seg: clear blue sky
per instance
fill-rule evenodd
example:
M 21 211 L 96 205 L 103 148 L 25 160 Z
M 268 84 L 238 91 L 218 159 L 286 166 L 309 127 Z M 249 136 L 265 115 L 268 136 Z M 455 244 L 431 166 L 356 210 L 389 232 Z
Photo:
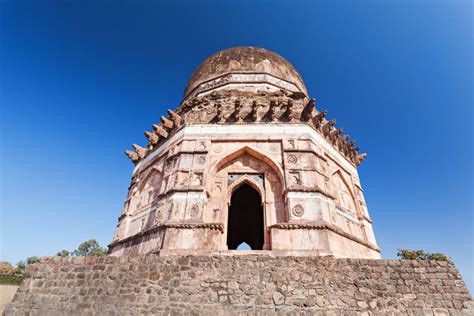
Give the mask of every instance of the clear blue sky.
M 133 166 L 122 152 L 133 143 L 145 144 L 144 132 L 169 108 L 177 107 L 187 80 L 199 63 L 216 51 L 232 46 L 247 45 L 269 48 L 287 58 L 301 74 L 311 96 L 316 98 L 318 109 L 329 109 L 329 115 L 354 138 L 369 156 L 359 170 L 378 242 L 385 258 L 395 258 L 397 247 L 443 252 L 453 257 L 472 290 L 473 282 L 473 76 L 472 1 L 466 1 L 218 1 L 35 1 L 2 1 L 0 5 L 1 207 L 1 259 L 16 262 L 30 255 L 51 255 L 62 249 L 73 249 L 84 240 L 95 237 L 103 246 L 110 242 L 128 186 Z

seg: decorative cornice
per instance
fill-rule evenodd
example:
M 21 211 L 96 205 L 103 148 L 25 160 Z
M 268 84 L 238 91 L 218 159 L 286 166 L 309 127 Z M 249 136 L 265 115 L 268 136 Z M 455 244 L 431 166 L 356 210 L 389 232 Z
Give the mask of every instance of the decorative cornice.
M 175 187 L 162 193 L 157 196 L 157 198 L 161 198 L 159 199 L 166 197 L 175 193 L 186 192 L 204 192 L 204 188 L 200 187 L 192 186 L 188 186 L 190 187 L 183 187 L 179 188 Z
M 273 225 L 268 228 L 272 229 L 276 229 L 291 230 L 299 229 L 318 230 L 322 230 L 326 229 L 346 238 L 363 245 L 371 249 L 380 253 L 381 252 L 380 248 L 367 242 L 344 231 L 340 228 L 332 224 L 324 222 L 314 222 L 310 223 L 278 223 Z
M 265 83 L 270 84 L 278 88 L 287 90 L 293 92 L 303 92 L 293 83 L 277 76 L 264 72 L 229 72 L 203 82 L 197 86 L 184 97 L 183 100 L 188 99 L 211 90 L 217 88 L 230 84 L 256 84 Z
M 315 193 L 319 193 L 331 199 L 335 200 L 336 198 L 331 194 L 324 191 L 318 187 L 307 187 L 300 185 L 290 185 L 287 190 L 286 192 L 288 193 L 293 192 Z
M 307 153 L 311 153 L 318 157 L 319 158 L 324 161 L 327 161 L 327 158 L 320 154 L 315 150 L 311 148 L 305 149 L 290 148 L 286 148 L 285 147 L 284 152 L 290 152 Z
M 167 138 L 173 135 L 186 124 L 212 123 L 217 124 L 227 124 L 286 123 L 306 123 L 319 133 L 344 157 L 352 164 L 357 166 L 366 158 L 367 154 L 358 154 L 360 147 L 353 147 L 356 141 L 350 140 L 348 135 L 341 136 L 342 128 L 335 128 L 335 120 L 326 120 L 327 111 L 318 112 L 315 108 L 315 99 L 306 102 L 306 96 L 300 96 L 301 92 L 259 92 L 251 93 L 234 90 L 227 90 L 223 91 L 216 91 L 203 96 L 188 98 L 176 112 L 168 110 L 168 118 L 161 116 L 161 124 L 153 124 L 154 132 L 145 132 L 149 142 L 145 148 L 133 143 L 134 151 L 126 150 L 126 155 L 136 164 L 147 156 L 152 151 L 163 144 Z M 244 119 L 241 113 L 247 113 Z M 310 151 L 320 157 L 316 151 Z M 199 112 L 193 110 L 199 107 Z M 267 112 L 262 114 L 262 109 Z
M 168 158 L 171 158 L 179 155 L 186 154 L 207 154 L 208 152 L 208 150 L 179 150 L 177 151 L 172 153 L 168 155 Z
M 221 223 L 170 223 L 165 225 L 167 228 L 184 229 L 202 229 L 217 230 L 221 232 L 222 233 L 224 233 L 224 225 Z
M 129 242 L 129 241 L 166 229 L 170 228 L 177 229 L 202 229 L 217 230 L 224 234 L 224 225 L 221 223 L 199 223 L 193 222 L 175 223 L 170 222 L 168 223 L 157 224 L 147 229 L 123 239 L 114 241 L 108 245 L 109 248 L 118 245 Z

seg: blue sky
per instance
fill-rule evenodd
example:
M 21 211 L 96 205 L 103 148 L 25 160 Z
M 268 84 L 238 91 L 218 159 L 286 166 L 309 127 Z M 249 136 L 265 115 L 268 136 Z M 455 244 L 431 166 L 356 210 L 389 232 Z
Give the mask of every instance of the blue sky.
M 246 45 L 268 48 L 287 58 L 301 74 L 311 96 L 316 98 L 318 109 L 329 109 L 329 115 L 356 140 L 368 157 L 360 168 L 360 174 L 378 242 L 385 258 L 395 258 L 397 247 L 443 252 L 452 256 L 472 291 L 473 285 L 473 76 L 472 1 L 418 1 L 169 1 L 2 1 L 0 5 L 1 208 L 0 259 L 15 262 L 32 255 L 51 255 L 62 249 L 73 249 L 84 240 L 95 237 L 103 246 L 110 242 L 134 167 L 122 152 L 133 143 L 145 144 L 143 133 L 169 108 L 178 107 L 187 80 L 195 68 L 212 53 L 228 47 Z

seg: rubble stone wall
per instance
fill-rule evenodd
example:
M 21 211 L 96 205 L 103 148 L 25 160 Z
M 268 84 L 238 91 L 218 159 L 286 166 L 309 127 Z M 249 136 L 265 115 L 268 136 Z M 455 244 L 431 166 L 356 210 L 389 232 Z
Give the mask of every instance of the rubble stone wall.
M 109 315 L 191 313 L 225 315 L 235 313 L 251 313 L 268 314 L 293 311 L 330 315 L 383 314 L 446 315 L 472 315 L 474 311 L 473 301 L 457 269 L 449 266 L 444 262 L 352 259 L 337 259 L 330 257 L 310 257 L 276 256 L 268 254 L 189 256 L 165 256 L 151 255 L 132 257 L 108 257 L 104 258 L 86 257 L 47 257 L 30 268 L 28 277 L 22 283 L 13 301 L 5 310 L 5 315 L 22 315 L 31 313 L 35 315 Z

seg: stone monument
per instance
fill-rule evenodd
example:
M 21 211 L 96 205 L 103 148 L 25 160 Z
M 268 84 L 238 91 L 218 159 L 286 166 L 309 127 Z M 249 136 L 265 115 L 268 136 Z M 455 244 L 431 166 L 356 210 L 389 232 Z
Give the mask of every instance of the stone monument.
M 125 152 L 135 165 L 130 186 L 107 257 L 43 257 L 41 262 L 31 266 L 12 302 L 5 310 L 5 315 L 263 315 L 290 314 L 331 315 L 474 315 L 474 303 L 457 269 L 444 261 L 408 260 L 380 260 L 380 250 L 376 243 L 358 175 L 357 168 L 366 156 L 332 119 L 326 119 L 327 112 L 315 109 L 315 99 L 310 99 L 300 75 L 285 59 L 265 49 L 249 47 L 238 47 L 220 51 L 200 65 L 189 80 L 181 104 L 145 133 L 148 143 Z M 235 251 L 243 243 L 249 244 L 251 251 Z
M 143 146 L 133 144 L 134 150 L 125 152 L 135 165 L 130 186 L 109 252 L 113 256 L 133 255 L 162 252 L 182 253 L 189 251 L 202 253 L 235 249 L 244 241 L 254 250 L 265 250 L 353 258 L 380 258 L 380 250 L 377 246 L 356 167 L 367 157 L 349 136 L 336 126 L 335 119 L 327 119 L 327 112 L 316 109 L 315 100 L 310 98 L 301 77 L 292 65 L 282 57 L 266 49 L 250 47 L 235 47 L 218 52 L 203 62 L 192 75 L 185 89 L 183 98 L 177 110 L 169 110 L 151 130 L 145 132 L 148 142 Z

